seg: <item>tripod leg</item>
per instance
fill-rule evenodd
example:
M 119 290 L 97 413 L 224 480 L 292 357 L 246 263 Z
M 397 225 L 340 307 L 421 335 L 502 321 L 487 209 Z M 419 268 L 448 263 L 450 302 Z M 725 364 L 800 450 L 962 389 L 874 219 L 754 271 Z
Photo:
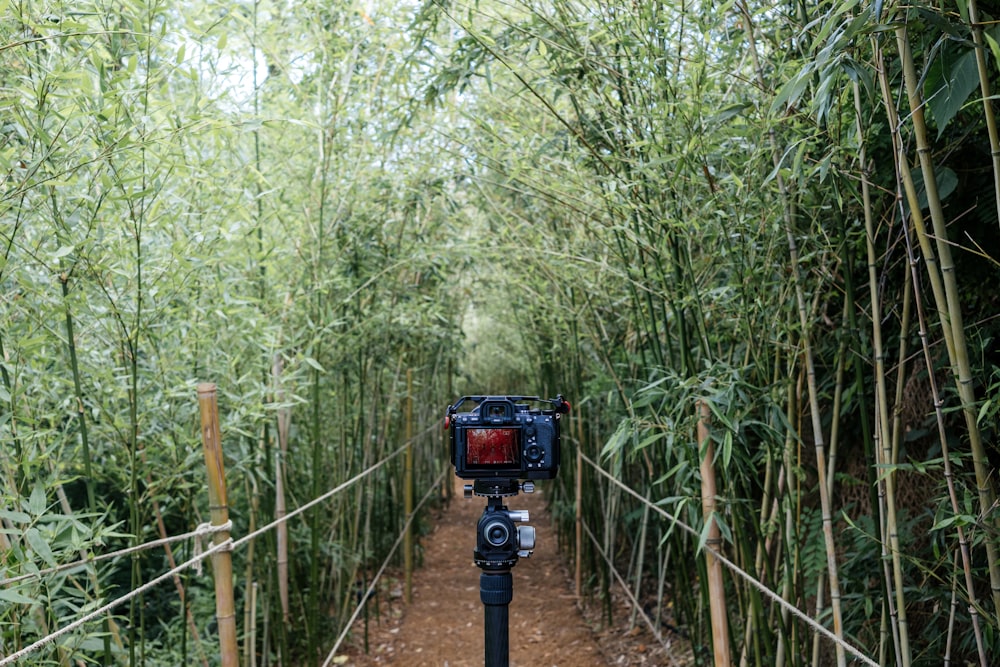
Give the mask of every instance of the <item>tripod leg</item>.
M 509 571 L 498 573 L 483 572 L 480 577 L 481 599 L 484 605 L 485 627 L 485 667 L 509 667 L 509 604 L 512 599 L 513 590 L 512 583 L 512 575 Z

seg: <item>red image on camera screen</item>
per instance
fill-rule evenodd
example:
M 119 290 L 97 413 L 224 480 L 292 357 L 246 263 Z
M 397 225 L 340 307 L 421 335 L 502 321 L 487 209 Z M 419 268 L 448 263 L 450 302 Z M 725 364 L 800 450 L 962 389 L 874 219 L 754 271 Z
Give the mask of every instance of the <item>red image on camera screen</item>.
M 509 428 L 489 428 L 485 429 L 471 429 L 467 431 L 466 452 L 466 464 L 480 466 L 512 466 L 518 464 L 517 439 L 517 430 Z

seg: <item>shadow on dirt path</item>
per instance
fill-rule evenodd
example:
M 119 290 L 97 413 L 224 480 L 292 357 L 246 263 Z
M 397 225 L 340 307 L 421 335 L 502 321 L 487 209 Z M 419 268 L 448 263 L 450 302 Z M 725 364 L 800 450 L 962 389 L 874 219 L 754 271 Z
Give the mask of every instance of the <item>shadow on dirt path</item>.
M 462 480 L 454 479 L 454 498 L 438 519 L 433 531 L 422 538 L 423 566 L 413 574 L 413 600 L 409 606 L 397 599 L 387 614 L 383 609 L 381 621 L 369 621 L 369 655 L 356 648 L 337 663 L 362 667 L 387 664 L 404 666 L 465 667 L 484 665 L 484 615 L 479 593 L 479 569 L 472 563 L 476 525 L 486 503 L 485 497 L 463 498 Z M 545 483 L 541 483 L 534 494 L 521 494 L 508 500 L 509 509 L 527 509 L 536 532 L 536 546 L 533 557 L 523 559 L 513 568 L 514 592 L 510 610 L 510 664 L 514 667 L 602 667 L 608 665 L 576 605 L 556 545 L 556 538 L 545 509 Z

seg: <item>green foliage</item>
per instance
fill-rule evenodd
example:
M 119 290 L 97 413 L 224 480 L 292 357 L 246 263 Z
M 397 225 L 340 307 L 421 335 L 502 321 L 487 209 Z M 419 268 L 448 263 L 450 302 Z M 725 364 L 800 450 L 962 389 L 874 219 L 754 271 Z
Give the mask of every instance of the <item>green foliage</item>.
M 193 386 L 206 379 L 218 383 L 236 536 L 275 518 L 280 470 L 290 510 L 379 461 L 402 441 L 406 369 L 414 369 L 418 432 L 462 392 L 564 393 L 576 406 L 565 459 L 576 446 L 677 519 L 656 516 L 587 467 L 585 517 L 658 619 L 685 628 L 696 646 L 709 641 L 697 541 L 678 521 L 703 534 L 696 403 L 709 404 L 725 549 L 765 583 L 828 622 L 827 553 L 815 443 L 823 442 L 834 479 L 832 527 L 845 602 L 845 635 L 878 656 L 889 583 L 879 562 L 889 521 L 872 491 L 889 479 L 920 479 L 892 527 L 904 546 L 901 611 L 911 612 L 913 664 L 937 662 L 950 626 L 961 636 L 951 659 L 975 660 L 968 617 L 947 618 L 951 592 L 964 601 L 975 592 L 988 648 L 1000 637 L 982 560 L 998 533 L 978 502 L 969 434 L 948 384 L 939 440 L 925 379 L 947 367 L 937 302 L 908 276 L 915 231 L 898 199 L 914 118 L 893 122 L 886 110 L 906 108 L 896 30 L 905 27 L 937 142 L 931 150 L 938 193 L 949 220 L 979 402 L 972 407 L 988 442 L 997 414 L 996 352 L 997 220 L 977 51 L 988 58 L 987 82 L 995 85 L 997 32 L 989 29 L 978 51 L 968 3 L 956 13 L 875 3 L 581 3 L 574 0 L 412 4 L 129 2 L 0 3 L 0 471 L 0 534 L 9 576 L 149 539 L 194 528 L 206 513 Z M 235 557 L 238 580 L 261 587 L 256 648 L 284 661 L 314 662 L 351 611 L 355 586 L 379 564 L 402 524 L 400 464 L 394 463 L 290 525 L 293 618 L 282 618 L 273 533 Z M 6 653 L 164 569 L 160 553 L 0 586 L 0 641 Z M 39 658 L 179 664 L 207 648 L 195 643 L 173 590 L 164 588 Z M 780 644 L 789 663 L 804 664 L 811 638 L 745 583 L 729 583 L 731 613 L 753 629 L 732 642 L 753 664 L 770 664 Z M 880 414 L 900 415 L 896 460 L 876 460 L 872 424 Z M 574 525 L 572 483 L 563 477 L 552 494 L 564 546 Z M 880 362 L 900 364 L 899 399 L 875 409 Z M 579 557 L 606 604 L 612 580 L 590 544 Z M 418 451 L 419 488 L 437 475 L 441 450 L 425 437 Z M 973 588 L 952 559 L 959 527 L 971 533 Z M 191 576 L 187 602 L 198 619 L 211 616 L 210 585 Z M 942 484 L 945 445 L 956 468 L 957 511 Z M 915 173 L 916 208 L 929 209 L 933 198 Z M 911 360 L 929 335 L 931 373 Z M 921 297 L 928 324 L 917 326 L 910 292 Z M 816 385 L 816 428 L 806 389 L 811 367 Z M 288 419 L 287 453 L 277 436 Z
M 399 54 L 414 49 L 379 16 L 309 4 L 285 14 L 263 3 L 221 10 L 211 3 L 135 3 L 41 6 L 4 2 L 0 62 L 5 117 L 0 144 L 3 187 L 0 197 L 2 345 L 3 536 L 8 576 L 157 537 L 160 518 L 170 535 L 193 529 L 207 513 L 194 388 L 203 379 L 218 383 L 236 537 L 273 519 L 277 414 L 289 410 L 291 426 L 286 478 L 290 509 L 363 470 L 397 447 L 402 438 L 400 372 L 411 367 L 417 376 L 418 432 L 437 414 L 446 361 L 455 355 L 460 313 L 446 309 L 444 261 L 438 251 L 449 239 L 447 164 L 421 158 L 440 149 L 427 129 L 407 129 L 391 95 L 408 89 L 411 63 Z M 399 467 L 387 466 L 359 491 L 329 501 L 321 514 L 340 541 L 329 548 L 309 549 L 315 531 L 300 522 L 290 531 L 297 564 L 292 590 L 312 592 L 333 612 L 321 628 L 326 637 L 345 622 L 355 580 L 383 558 L 401 525 Z M 160 572 L 168 565 L 158 554 L 46 576 L 2 590 L 0 640 L 6 654 Z M 126 630 L 105 644 L 107 626 L 93 623 L 49 655 L 85 653 L 103 662 L 126 650 L 131 662 L 178 664 L 194 652 L 216 654 L 204 635 L 196 646 L 173 587 L 162 587 L 111 622 Z M 273 535 L 261 539 L 254 554 L 236 553 L 236 572 L 261 584 L 270 631 L 257 645 L 292 659 L 319 637 L 320 625 L 282 637 Z M 187 580 L 188 602 L 200 619 L 211 617 L 211 587 Z M 419 488 L 437 475 L 435 446 L 421 455 Z M 283 359 L 282 398 L 277 400 L 271 366 Z M 56 492 L 64 496 L 68 510 L 48 507 Z M 22 517 L 25 501 L 45 508 Z M 388 141 L 406 129 L 406 146 Z
M 569 1 L 467 7 L 430 2 L 425 17 L 451 21 L 462 30 L 423 96 L 446 109 L 450 95 L 462 95 L 464 123 L 452 132 L 473 157 L 470 173 L 485 228 L 501 230 L 510 250 L 501 254 L 490 280 L 505 286 L 515 256 L 519 289 L 542 297 L 526 304 L 506 289 L 496 290 L 491 313 L 510 308 L 519 324 L 516 347 L 553 350 L 556 386 L 577 396 L 585 416 L 573 443 L 601 460 L 617 479 L 652 497 L 701 532 L 699 453 L 692 443 L 697 399 L 711 405 L 716 472 L 726 508 L 718 517 L 738 560 L 753 565 L 762 581 L 798 600 L 813 600 L 825 581 L 828 552 L 820 512 L 815 442 L 824 436 L 831 473 L 860 481 L 835 499 L 832 533 L 844 575 L 844 600 L 866 600 L 847 615 L 845 632 L 876 656 L 885 584 L 872 537 L 843 539 L 843 525 L 878 513 L 867 490 L 891 474 L 935 475 L 934 448 L 915 430 L 899 463 L 880 468 L 870 447 L 874 380 L 872 341 L 874 323 L 887 330 L 889 358 L 913 337 L 913 320 L 900 311 L 906 275 L 896 166 L 884 115 L 881 70 L 895 87 L 900 75 L 893 30 L 906 21 L 929 106 L 943 140 L 935 156 L 939 198 L 956 207 L 969 177 L 957 154 L 984 156 L 985 130 L 970 102 L 979 79 L 967 21 L 928 8 L 897 16 L 895 9 L 850 1 L 815 5 L 687 4 L 683 10 L 650 3 L 585 8 Z M 635 565 L 638 507 L 601 479 L 584 470 L 585 517 L 607 528 L 604 536 L 619 565 Z M 810 635 L 783 624 L 773 626 L 771 609 L 738 583 L 733 617 L 753 619 L 753 632 L 774 633 L 796 665 Z M 905 507 L 896 524 L 903 544 L 919 548 L 935 491 Z M 700 576 L 695 566 L 646 557 L 647 578 L 684 590 Z M 911 577 L 942 581 L 932 558 L 907 560 L 904 596 L 918 619 L 930 602 L 911 587 Z M 687 536 L 664 525 L 655 555 L 693 552 Z M 676 610 L 702 642 L 707 611 L 680 598 Z M 816 375 L 819 434 L 815 432 L 805 391 L 807 346 Z M 579 554 L 605 594 L 604 565 L 590 552 Z M 913 632 L 914 656 L 940 655 L 942 648 Z M 879 223 L 869 259 L 863 223 L 866 213 Z M 759 665 L 770 659 L 758 636 L 745 648 Z M 979 376 L 986 395 L 980 415 L 990 414 L 994 390 Z M 967 263 L 985 284 L 996 278 L 994 270 Z M 967 225 L 975 249 L 992 233 Z M 929 415 L 929 402 L 903 394 L 901 411 L 914 401 Z M 948 440 L 961 440 L 962 426 L 947 419 Z M 994 206 L 984 196 L 976 209 L 989 219 Z M 571 517 L 562 512 L 563 543 L 572 529 Z M 874 187 L 866 201 L 860 183 L 867 177 Z M 947 509 L 942 527 L 953 528 L 956 516 Z M 989 306 L 970 318 L 991 321 Z M 918 203 L 930 203 L 917 180 Z M 975 501 L 962 486 L 962 503 Z M 852 268 L 872 266 L 871 277 Z M 959 227 L 962 214 L 948 208 Z

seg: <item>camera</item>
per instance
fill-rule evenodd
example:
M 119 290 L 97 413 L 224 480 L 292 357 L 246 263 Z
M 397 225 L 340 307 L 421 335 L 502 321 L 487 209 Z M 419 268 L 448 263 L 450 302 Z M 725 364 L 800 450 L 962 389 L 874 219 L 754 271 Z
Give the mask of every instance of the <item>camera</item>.
M 445 427 L 449 432 L 451 459 L 458 477 L 465 479 L 551 479 L 555 477 L 560 463 L 560 416 L 569 412 L 570 404 L 560 395 L 553 399 L 542 399 L 536 396 L 464 396 L 447 409 Z M 532 409 L 532 404 L 547 403 L 552 407 L 546 409 Z M 469 401 L 476 405 L 467 412 L 458 411 Z

